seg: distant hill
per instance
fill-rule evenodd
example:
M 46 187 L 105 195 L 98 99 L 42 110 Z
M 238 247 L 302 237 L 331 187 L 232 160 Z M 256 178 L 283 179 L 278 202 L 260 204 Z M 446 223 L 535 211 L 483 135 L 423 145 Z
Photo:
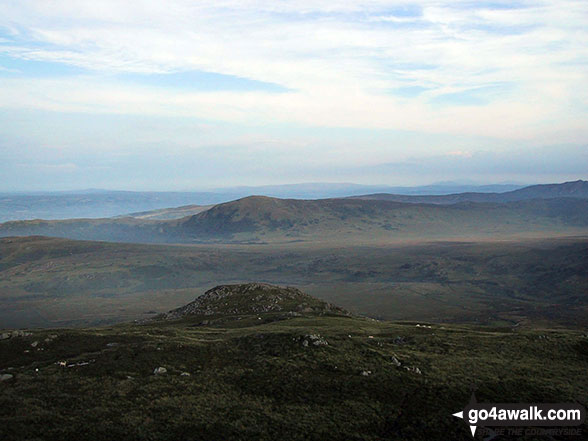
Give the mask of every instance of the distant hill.
M 422 194 L 444 194 L 468 191 L 484 192 L 489 191 L 507 191 L 519 187 L 511 185 L 498 185 L 480 186 L 446 183 L 417 187 L 398 187 L 350 184 L 350 183 L 305 183 L 299 184 L 247 187 L 220 188 L 207 191 L 183 192 L 117 191 L 95 189 L 63 192 L 9 193 L 0 193 L 0 222 L 15 220 L 89 218 L 104 218 L 158 210 L 166 210 L 170 207 L 193 205 L 208 205 L 226 202 L 254 194 L 282 198 L 292 198 L 313 199 L 343 197 L 373 193 Z M 162 219 L 173 216 L 180 217 L 193 213 L 182 213 L 182 209 L 171 209 L 164 215 L 150 217 Z
M 381 193 L 357 196 L 353 196 L 350 198 L 369 200 L 382 200 L 409 203 L 448 204 L 453 204 L 463 202 L 496 203 L 500 203 L 511 202 L 534 199 L 571 198 L 588 199 L 588 181 L 578 180 L 578 181 L 555 184 L 534 185 L 515 190 L 500 193 L 492 192 L 488 193 L 478 192 L 472 192 L 448 194 L 444 195 L 413 195 Z
M 146 211 L 117 216 L 118 218 L 126 217 L 130 217 L 138 219 L 163 220 L 177 219 L 197 214 L 209 209 L 214 205 L 188 205 L 174 208 L 168 208 Z
M 217 205 L 196 215 L 174 220 L 157 220 L 128 218 L 110 219 L 76 219 L 61 221 L 19 221 L 0 224 L 0 236 L 41 235 L 79 239 L 155 243 L 239 242 L 248 243 L 307 241 L 323 241 L 347 243 L 413 239 L 496 237 L 529 233 L 569 234 L 584 233 L 588 228 L 588 200 L 576 198 L 537 199 L 503 203 L 459 203 L 450 205 L 402 203 L 387 200 L 343 199 L 300 200 L 253 196 Z

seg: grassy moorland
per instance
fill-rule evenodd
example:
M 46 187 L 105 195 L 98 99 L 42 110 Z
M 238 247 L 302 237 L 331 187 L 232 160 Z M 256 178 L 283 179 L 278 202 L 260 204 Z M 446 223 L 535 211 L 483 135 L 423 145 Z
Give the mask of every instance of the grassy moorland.
M 475 327 L 470 326 L 380 322 L 326 309 L 307 312 L 296 309 L 241 314 L 215 313 L 211 315 L 187 315 L 171 320 L 158 320 L 100 328 L 44 330 L 0 341 L 0 373 L 12 377 L 0 383 L 0 439 L 21 440 L 78 440 L 81 434 L 92 440 L 372 440 L 471 440 L 466 424 L 450 415 L 462 409 L 475 389 L 479 401 L 502 402 L 577 402 L 588 405 L 588 337 L 581 331 L 549 328 Z M 264 297 L 255 293 L 256 305 L 263 305 Z M 161 366 L 166 372 L 154 374 Z M 527 440 L 549 438 L 521 437 Z
M 579 326 L 588 326 L 588 239 L 580 237 L 549 239 L 460 242 L 426 242 L 380 245 L 352 245 L 342 246 L 300 243 L 278 245 L 198 245 L 188 246 L 146 245 L 75 241 L 51 238 L 31 237 L 0 239 L 0 320 L 5 327 L 96 325 L 145 318 L 187 303 L 214 284 L 256 281 L 298 286 L 309 293 L 358 313 L 389 320 L 412 320 L 499 325 L 529 324 Z

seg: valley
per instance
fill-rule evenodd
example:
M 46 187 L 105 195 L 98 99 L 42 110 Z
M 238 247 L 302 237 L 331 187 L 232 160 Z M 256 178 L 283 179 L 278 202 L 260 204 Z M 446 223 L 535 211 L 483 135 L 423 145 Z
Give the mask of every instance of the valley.
M 444 322 L 513 325 L 520 323 L 559 323 L 574 326 L 587 325 L 588 253 L 588 237 L 538 239 L 414 242 L 373 245 L 332 245 L 300 243 L 276 245 L 228 244 L 206 245 L 148 245 L 77 241 L 39 237 L 17 238 L 0 239 L 0 318 L 5 327 L 92 325 L 140 319 L 185 304 L 212 284 L 256 281 L 296 286 L 311 294 L 357 313 L 389 320 L 424 320 Z

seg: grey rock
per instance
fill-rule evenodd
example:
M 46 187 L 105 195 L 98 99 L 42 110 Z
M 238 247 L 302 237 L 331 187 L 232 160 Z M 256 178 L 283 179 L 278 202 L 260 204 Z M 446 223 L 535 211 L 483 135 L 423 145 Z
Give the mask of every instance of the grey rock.
M 0 336 L 0 340 L 4 340 L 9 339 L 11 335 L 8 333 L 1 333 Z
M 318 334 L 312 334 L 310 335 L 306 335 L 305 338 L 309 340 L 314 346 L 324 346 L 328 345 L 328 341 Z
M 392 356 L 391 361 L 394 366 L 399 367 L 401 366 L 401 362 L 394 356 Z
M 0 377 L 0 381 L 7 381 L 12 379 L 15 377 L 11 374 L 1 374 Z
M 155 375 L 159 375 L 167 373 L 167 369 L 164 367 L 159 367 L 155 369 L 154 368 L 153 374 Z
M 36 348 L 39 344 L 39 342 L 37 341 L 35 341 L 31 343 L 31 347 Z
M 364 370 L 362 371 L 361 371 L 360 375 L 362 376 L 366 376 L 366 377 L 372 374 L 373 373 L 369 370 Z
M 188 372 L 183 372 L 179 375 L 182 376 L 186 377 L 190 376 L 192 375 Z

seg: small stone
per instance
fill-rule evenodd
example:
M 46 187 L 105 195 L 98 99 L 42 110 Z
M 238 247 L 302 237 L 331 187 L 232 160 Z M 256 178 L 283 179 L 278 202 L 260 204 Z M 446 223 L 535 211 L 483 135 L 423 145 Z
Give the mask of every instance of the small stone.
M 39 343 L 38 341 L 35 341 L 31 343 L 31 347 L 35 348 L 36 347 L 37 347 Z
M 181 376 L 188 377 L 186 376 L 190 376 L 192 375 L 188 372 L 183 372 L 179 375 Z
M 369 370 L 365 370 L 361 371 L 360 375 L 362 376 L 366 376 L 366 377 L 370 375 L 371 375 L 372 372 Z
M 0 336 L 0 340 L 5 340 L 10 338 L 12 336 L 8 333 L 1 333 Z
M 304 347 L 308 347 L 309 343 L 308 340 L 303 340 L 302 345 Z
M 109 343 L 107 343 L 106 346 L 109 347 L 115 347 L 119 346 L 119 343 L 113 342 Z
M 400 367 L 401 366 L 401 362 L 394 356 L 392 356 L 391 360 L 392 364 L 396 366 L 396 367 Z
M 153 372 L 154 375 L 159 375 L 167 373 L 167 369 L 164 367 L 157 367 Z
M 0 377 L 0 381 L 7 381 L 12 379 L 15 377 L 11 374 L 1 374 Z

